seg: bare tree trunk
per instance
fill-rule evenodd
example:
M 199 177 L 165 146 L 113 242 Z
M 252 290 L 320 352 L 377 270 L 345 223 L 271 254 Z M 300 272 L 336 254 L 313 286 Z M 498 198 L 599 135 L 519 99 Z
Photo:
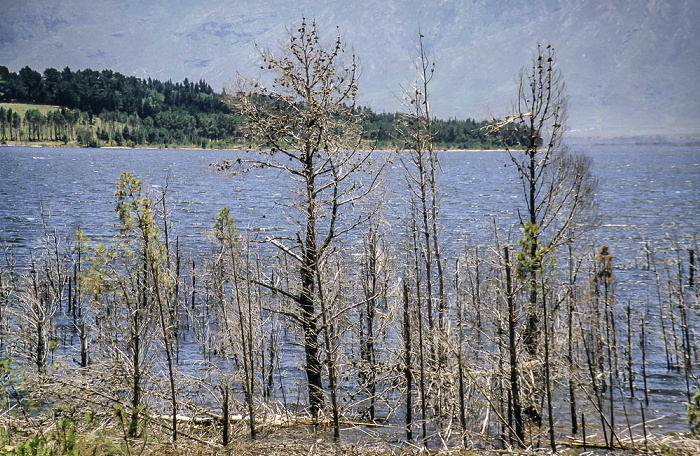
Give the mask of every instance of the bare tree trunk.
M 670 352 L 665 320 L 666 318 L 664 313 L 661 292 L 660 278 L 656 263 L 655 257 L 652 254 L 652 263 L 654 272 L 657 295 L 658 300 L 659 318 L 661 324 L 666 360 L 667 370 L 671 370 L 672 364 L 672 355 Z
M 504 249 L 504 258 L 506 274 L 506 296 L 508 308 L 509 353 L 510 363 L 510 393 L 513 406 L 513 412 L 516 436 L 520 444 L 524 443 L 524 437 L 522 413 L 518 380 L 519 374 L 517 362 L 517 355 L 516 336 L 515 331 L 516 327 L 515 312 L 515 302 L 512 284 L 511 264 L 509 257 L 509 250 L 507 246 Z
M 319 286 L 318 294 L 322 320 L 324 329 L 323 333 L 326 352 L 326 360 L 328 371 L 333 427 L 334 432 L 333 437 L 336 442 L 340 439 L 339 414 L 339 409 L 337 399 L 337 367 L 332 339 L 335 339 L 335 332 L 333 323 L 329 317 L 327 303 L 324 297 L 320 268 L 316 268 L 316 273 Z
M 629 389 L 631 397 L 635 398 L 634 377 L 632 357 L 632 343 L 631 314 L 631 304 L 628 298 L 626 311 L 627 321 L 627 364 L 626 362 L 628 381 Z
M 169 380 L 172 411 L 172 439 L 174 443 L 177 439 L 177 416 L 178 404 L 176 390 L 176 383 L 171 339 L 170 332 L 172 324 L 168 325 L 166 322 L 166 305 L 169 309 L 168 303 L 163 303 L 164 299 L 161 292 L 160 275 L 156 270 L 155 264 L 151 263 L 151 270 L 160 319 L 162 335 L 166 353 L 166 359 L 168 367 L 168 376 Z
M 128 432 L 129 437 L 136 437 L 138 430 L 138 420 L 141 404 L 141 326 L 140 315 L 143 310 L 138 308 L 138 300 L 135 309 L 132 313 L 132 367 L 133 371 L 132 404 L 131 419 Z
M 413 407 L 412 403 L 413 385 L 413 377 L 411 367 L 412 363 L 410 310 L 409 306 L 408 285 L 407 280 L 403 279 L 403 331 L 404 353 L 404 376 L 406 384 L 406 403 L 405 418 L 406 438 L 409 442 L 413 439 L 412 422 L 412 415 Z
M 641 329 L 641 335 L 640 344 L 642 360 L 641 361 L 642 367 L 642 374 L 644 394 L 644 401 L 647 407 L 649 404 L 648 391 L 646 369 L 646 319 L 643 315 L 640 323 Z
M 309 250 L 307 239 L 307 249 L 304 256 L 304 263 L 301 268 L 302 286 L 302 292 L 299 298 L 301 313 L 300 318 L 304 334 L 304 348 L 306 360 L 305 370 L 308 384 L 309 403 L 311 416 L 317 419 L 324 402 L 321 374 L 322 368 L 318 352 L 318 341 L 319 333 L 315 314 L 314 297 L 314 278 L 313 267 L 315 263 L 315 258 L 308 258 L 316 253 Z
M 364 284 L 365 293 L 365 309 L 361 314 L 360 329 L 361 333 L 360 342 L 361 358 L 363 362 L 363 368 L 361 375 L 363 383 L 362 387 L 366 390 L 369 397 L 369 419 L 373 422 L 375 418 L 376 386 L 376 370 L 375 337 L 374 330 L 376 309 L 379 291 L 378 264 L 379 260 L 378 256 L 377 233 L 371 226 L 370 228 L 367 248 L 366 269 Z
M 230 388 L 227 380 L 224 386 L 221 387 L 222 391 L 223 401 L 222 405 L 223 423 L 223 427 L 222 444 L 225 448 L 229 444 L 230 422 L 229 392 Z
M 251 298 L 250 291 L 249 268 L 246 266 L 247 298 L 249 309 L 246 317 L 241 301 L 242 292 L 240 288 L 238 268 L 232 242 L 228 247 L 230 250 L 233 279 L 235 286 L 235 298 L 237 307 L 239 328 L 241 343 L 241 354 L 243 359 L 244 383 L 244 389 L 245 401 L 248 408 L 250 435 L 252 440 L 256 438 L 255 418 L 253 398 L 254 376 L 253 368 L 254 364 L 251 334 L 251 327 L 250 302 Z
M 457 359 L 458 369 L 459 401 L 459 415 L 462 434 L 462 443 L 466 448 L 466 434 L 467 428 L 466 419 L 465 388 L 464 380 L 463 363 L 464 324 L 462 303 L 460 291 L 459 258 L 456 260 L 455 275 L 455 290 L 457 303 L 458 317 L 458 332 L 459 330 L 458 341 Z
M 551 372 L 549 328 L 549 313 L 547 305 L 546 292 L 544 283 L 544 279 L 542 279 L 542 307 L 544 334 L 544 341 L 545 361 L 544 365 L 545 375 L 545 386 L 547 405 L 549 430 L 550 444 L 553 453 L 556 453 L 556 446 L 554 432 L 553 409 L 552 401 L 551 380 L 550 378 Z
M 601 421 L 601 429 L 602 429 L 606 446 L 610 445 L 609 444 L 607 429 L 607 423 L 604 415 L 601 389 L 598 383 L 598 377 L 596 374 L 594 355 L 595 357 L 593 345 L 595 344 L 595 340 L 589 340 L 593 337 L 589 338 L 588 344 L 584 339 L 584 345 L 591 385 L 596 402 L 595 404 Z M 611 436 L 610 442 L 612 442 L 612 438 Z M 582 426 L 584 426 L 583 421 L 582 422 Z
M 84 320 L 80 326 L 80 336 L 81 356 L 81 360 L 80 364 L 81 368 L 85 369 L 88 364 L 88 356 L 87 339 L 87 335 L 86 328 Z
M 578 423 L 577 419 L 578 415 L 576 404 L 575 383 L 573 378 L 576 367 L 574 364 L 573 347 L 573 318 L 575 302 L 574 289 L 574 283 L 573 260 L 571 243 L 569 243 L 569 285 L 567 317 L 568 338 L 567 342 L 567 359 L 569 372 L 567 377 L 569 392 L 570 415 L 572 434 L 575 435 L 578 433 Z
M 416 288 L 416 302 L 418 326 L 419 359 L 420 369 L 419 385 L 421 401 L 421 411 L 422 437 L 424 441 L 427 434 L 427 403 L 425 383 L 425 364 L 424 345 L 423 316 L 421 297 L 421 279 L 419 253 L 419 242 L 415 225 L 415 217 L 412 217 L 413 227 L 413 235 L 414 257 Z M 431 298 L 428 296 L 428 303 Z M 430 310 L 430 306 L 427 308 Z
M 686 386 L 687 402 L 690 403 L 691 399 L 690 378 L 692 373 L 691 353 L 692 349 L 689 328 L 685 299 L 685 295 L 683 283 L 681 258 L 680 257 L 680 248 L 677 248 L 678 276 L 678 305 L 680 316 L 680 321 L 682 340 L 682 350 L 684 358 L 684 370 Z

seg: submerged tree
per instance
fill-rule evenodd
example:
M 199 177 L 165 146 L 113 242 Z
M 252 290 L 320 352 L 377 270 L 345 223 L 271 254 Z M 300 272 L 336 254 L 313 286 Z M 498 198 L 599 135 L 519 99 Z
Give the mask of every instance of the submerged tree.
M 289 40 L 280 54 L 262 50 L 262 69 L 270 73 L 269 84 L 241 79 L 237 87 L 228 89 L 223 101 L 247 118 L 246 128 L 251 140 L 257 142 L 261 149 L 256 158 L 218 164 L 221 169 L 244 171 L 253 167 L 278 169 L 293 182 L 298 193 L 292 207 L 297 212 L 298 230 L 294 237 L 268 239 L 298 264 L 299 282 L 288 288 L 264 282 L 259 284 L 287 296 L 298 305 L 292 317 L 303 329 L 310 412 L 315 418 L 324 404 L 322 368 L 319 340 L 322 328 L 323 266 L 334 252 L 333 246 L 338 237 L 365 221 L 368 215 L 362 211 L 357 211 L 360 199 L 376 186 L 378 173 L 366 174 L 360 172 L 370 166 L 370 153 L 359 151 L 361 135 L 361 117 L 354 108 L 357 94 L 358 64 L 353 53 L 347 53 L 339 35 L 332 44 L 323 43 L 316 25 L 302 20 L 301 24 L 289 34 Z M 327 356 L 331 397 L 334 403 L 335 375 L 331 356 Z M 337 403 L 331 406 L 337 423 Z
M 144 400 L 150 367 L 158 353 L 155 347 L 155 335 L 158 327 L 166 358 L 169 393 L 163 396 L 170 398 L 172 409 L 172 439 L 177 440 L 177 416 L 178 406 L 174 351 L 174 315 L 172 297 L 172 275 L 166 264 L 166 247 L 161 241 L 161 230 L 154 211 L 155 203 L 142 187 L 142 183 L 128 171 L 120 175 L 115 194 L 120 224 L 120 236 L 110 245 L 96 245 L 85 278 L 86 289 L 92 297 L 90 308 L 95 320 L 95 342 L 101 352 L 95 354 L 95 363 L 101 365 L 94 373 L 118 395 L 129 399 L 130 417 L 122 416 L 128 437 L 137 437 L 143 416 Z
M 177 438 L 177 399 L 173 347 L 173 329 L 175 325 L 170 299 L 171 278 L 166 269 L 166 246 L 159 240 L 161 231 L 154 215 L 154 203 L 150 197 L 143 195 L 142 182 L 138 180 L 129 172 L 125 172 L 120 175 L 115 194 L 117 201 L 117 210 L 120 220 L 120 231 L 122 235 L 133 238 L 138 246 L 142 271 L 143 300 L 155 304 L 160 325 L 162 339 L 166 355 L 172 412 L 172 437 L 174 442 Z
M 540 387 L 528 394 L 533 403 L 527 408 L 538 422 L 542 415 L 538 404 L 543 394 L 547 392 L 547 407 L 549 412 L 550 444 L 555 449 L 553 430 L 551 396 L 550 327 L 543 327 L 551 324 L 546 296 L 550 285 L 545 278 L 548 262 L 552 262 L 557 248 L 572 241 L 573 235 L 582 233 L 578 227 L 585 223 L 592 205 L 596 181 L 591 172 L 591 162 L 588 157 L 571 152 L 563 142 L 565 127 L 567 102 L 564 81 L 555 60 L 554 49 L 548 44 L 544 49 L 538 45 L 530 66 L 523 68 L 518 78 L 518 94 L 511 114 L 504 120 L 496 120 L 493 128 L 501 134 L 506 150 L 521 182 L 525 212 L 518 211 L 524 237 L 520 240 L 521 250 L 517 256 L 517 276 L 524 283 L 527 300 L 522 338 L 528 357 L 538 359 L 540 350 L 544 349 L 545 362 L 534 374 Z M 511 147 L 515 143 L 520 147 Z
M 564 81 L 555 61 L 554 50 L 549 44 L 544 50 L 539 44 L 530 67 L 523 68 L 518 79 L 518 95 L 511 115 L 495 123 L 495 129 L 501 133 L 505 147 L 521 181 L 526 213 L 518 212 L 524 232 L 523 251 L 519 263 L 520 273 L 528 276 L 528 305 L 524 338 L 527 351 L 533 356 L 537 353 L 539 328 L 538 289 L 538 279 L 543 267 L 544 257 L 554 249 L 570 240 L 571 228 L 585 221 L 585 213 L 591 208 L 593 194 L 597 184 L 591 173 L 591 163 L 588 157 L 571 152 L 562 142 L 565 130 L 567 103 Z M 515 137 L 520 147 L 511 147 Z
M 260 324 L 254 301 L 250 271 L 249 249 L 243 249 L 240 237 L 228 207 L 224 207 L 218 214 L 215 223 L 215 235 L 219 243 L 217 267 L 221 269 L 219 282 L 230 282 L 229 290 L 225 294 L 222 283 L 218 284 L 219 317 L 222 336 L 227 342 L 234 354 L 237 364 L 242 364 L 242 379 L 245 402 L 248 409 L 250 433 L 251 439 L 256 437 L 254 400 L 256 368 L 255 351 L 256 353 L 255 328 Z
M 18 281 L 19 287 L 18 291 L 19 305 L 15 311 L 20 317 L 22 322 L 19 328 L 25 348 L 22 353 L 27 359 L 31 359 L 36 367 L 37 378 L 47 373 L 47 359 L 50 351 L 57 347 L 54 319 L 64 299 L 65 291 L 69 276 L 66 247 L 62 246 L 63 242 L 56 229 L 48 229 L 48 217 L 41 205 L 43 238 L 40 245 L 39 256 L 36 260 L 32 257 L 31 266 L 28 272 L 20 275 Z M 16 278 L 12 277 L 13 283 Z
M 426 53 L 422 34 L 419 33 L 418 54 L 415 62 L 417 77 L 404 91 L 404 109 L 398 121 L 398 134 L 406 151 L 402 159 L 410 200 L 410 213 L 409 222 L 411 226 L 415 264 L 416 303 L 420 316 L 427 316 L 427 334 L 424 342 L 423 337 L 418 337 L 421 372 L 419 379 L 422 418 L 426 419 L 425 369 L 422 349 L 425 342 L 429 348 L 430 386 L 438 394 L 433 394 L 431 400 L 436 415 L 443 419 L 446 415 L 442 413 L 449 408 L 447 397 L 448 383 L 446 372 L 448 354 L 445 283 L 438 222 L 439 206 L 436 176 L 441 170 L 437 155 L 433 145 L 434 135 L 429 93 L 434 73 L 434 64 Z M 420 334 L 423 322 L 419 321 L 417 326 Z M 427 437 L 425 423 L 423 429 L 423 438 Z

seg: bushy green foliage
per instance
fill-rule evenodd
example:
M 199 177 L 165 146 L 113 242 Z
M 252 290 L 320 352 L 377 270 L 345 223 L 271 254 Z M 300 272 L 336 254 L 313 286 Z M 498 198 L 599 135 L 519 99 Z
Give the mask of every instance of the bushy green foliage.
M 690 429 L 693 434 L 700 434 L 700 390 L 694 394 L 694 395 L 688 405 L 686 416 L 687 421 Z
M 70 418 L 65 417 L 58 420 L 54 425 L 53 431 L 46 437 L 40 433 L 35 434 L 28 440 L 17 444 L 16 446 L 8 445 L 0 450 L 0 456 L 76 456 L 80 453 L 77 445 L 78 441 L 75 424 Z
M 537 225 L 527 221 L 523 227 L 523 239 L 518 241 L 521 247 L 521 251 L 516 255 L 516 271 L 518 278 L 522 280 L 530 274 L 534 270 L 539 270 L 542 266 L 542 262 L 551 249 L 540 241 L 539 236 L 539 229 Z M 534 257 L 533 254 L 533 246 L 534 248 Z
M 47 444 L 47 440 L 42 436 L 36 433 L 30 440 L 21 443 L 14 447 L 10 446 L 5 447 L 5 449 L 1 454 L 4 456 L 47 456 L 52 456 L 56 453 Z
M 239 235 L 233 219 L 230 215 L 230 210 L 228 207 L 224 207 L 218 212 L 214 227 L 215 229 L 215 235 L 218 241 L 223 245 L 230 245 L 237 248 Z
M 99 144 L 93 134 L 92 130 L 88 128 L 82 127 L 77 130 L 76 135 L 76 139 L 78 144 L 82 147 L 91 147 L 93 148 L 98 147 Z

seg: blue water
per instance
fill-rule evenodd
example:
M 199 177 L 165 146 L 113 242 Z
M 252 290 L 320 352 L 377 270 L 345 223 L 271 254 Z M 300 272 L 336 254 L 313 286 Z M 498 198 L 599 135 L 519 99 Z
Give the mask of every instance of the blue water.
M 209 167 L 210 163 L 237 157 L 243 153 L 234 151 L 86 149 L 0 147 L 0 239 L 7 243 L 28 246 L 39 231 L 41 215 L 40 202 L 51 217 L 51 225 L 69 234 L 79 226 L 89 237 L 100 238 L 112 234 L 117 220 L 113 193 L 121 171 L 130 171 L 158 193 L 167 184 L 169 202 L 172 206 L 173 231 L 193 240 L 200 239 L 211 227 L 217 211 L 224 206 L 230 206 L 239 227 L 275 230 L 290 222 L 279 214 L 289 202 L 289 187 L 276 171 L 262 171 L 230 177 Z M 602 227 L 595 233 L 600 242 L 613 246 L 624 261 L 632 261 L 636 251 L 643 242 L 690 239 L 696 234 L 700 221 L 700 151 L 698 146 L 606 145 L 586 144 L 576 146 L 593 158 L 595 176 L 600 180 L 597 202 Z M 519 235 L 515 212 L 523 198 L 505 154 L 496 152 L 450 152 L 442 155 L 440 159 L 444 173 L 439 178 L 441 204 L 440 219 L 446 238 L 480 244 L 491 239 L 494 223 L 504 230 L 516 225 L 514 237 Z
M 0 242 L 12 248 L 18 258 L 29 255 L 41 236 L 42 209 L 50 227 L 70 237 L 79 226 L 93 241 L 107 241 L 117 233 L 114 191 L 121 172 L 130 171 L 157 195 L 166 187 L 172 234 L 177 233 L 184 252 L 195 259 L 210 253 L 213 245 L 211 232 L 216 214 L 224 206 L 229 206 L 240 230 L 262 239 L 269 233 L 293 233 L 296 229 L 295 212 L 292 206 L 294 189 L 278 171 L 264 170 L 233 176 L 215 170 L 210 163 L 242 156 L 241 151 L 94 149 L 0 147 Z M 596 245 L 608 244 L 614 257 L 616 294 L 620 302 L 630 300 L 638 316 L 646 312 L 651 322 L 658 317 L 653 273 L 647 269 L 646 247 L 668 258 L 677 258 L 672 249 L 677 248 L 687 274 L 687 249 L 694 248 L 697 254 L 697 236 L 700 226 L 700 147 L 696 145 L 648 145 L 580 143 L 573 146 L 593 159 L 593 173 L 600 183 L 596 196 L 599 227 L 589 234 L 589 240 Z M 454 258 L 464 249 L 476 246 L 493 247 L 496 231 L 501 241 L 515 245 L 520 233 L 517 216 L 522 199 L 519 183 L 505 153 L 493 152 L 448 152 L 439 156 L 444 173 L 439 176 L 441 233 L 446 259 Z M 659 332 L 651 327 L 648 366 L 654 399 L 653 406 L 666 428 L 683 430 L 685 383 L 682 373 L 667 371 Z M 402 215 L 394 211 L 404 197 L 398 179 L 389 179 L 384 214 L 392 236 L 401 237 Z M 692 332 L 697 344 L 697 308 L 692 314 Z M 638 408 L 632 401 L 629 406 L 638 414 Z M 399 173 L 396 161 L 392 173 Z

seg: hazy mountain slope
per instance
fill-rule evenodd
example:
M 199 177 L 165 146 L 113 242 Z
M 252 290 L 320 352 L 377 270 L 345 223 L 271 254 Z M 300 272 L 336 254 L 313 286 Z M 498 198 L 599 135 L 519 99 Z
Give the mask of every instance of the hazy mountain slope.
M 0 17 L 0 63 L 15 71 L 26 65 L 41 71 L 45 68 L 110 68 L 123 73 L 166 80 L 205 79 L 218 90 L 238 73 L 256 76 L 258 54 L 253 44 L 276 47 L 290 25 L 299 22 L 302 15 L 315 18 L 324 33 L 331 37 L 336 24 L 360 57 L 364 68 L 361 83 L 362 102 L 377 109 L 394 110 L 399 106 L 395 95 L 412 76 L 411 67 L 419 27 L 426 37 L 426 45 L 438 64 L 432 98 L 435 115 L 479 118 L 506 113 L 515 90 L 515 75 L 528 61 L 537 41 L 555 45 L 570 95 L 570 128 L 581 133 L 596 135 L 700 133 L 700 27 L 700 5 L 694 0 L 641 1 L 637 0 L 508 0 L 498 1 L 420 0 L 270 1 L 261 2 L 212 0 L 199 1 L 85 0 L 1 0 L 3 13 Z

